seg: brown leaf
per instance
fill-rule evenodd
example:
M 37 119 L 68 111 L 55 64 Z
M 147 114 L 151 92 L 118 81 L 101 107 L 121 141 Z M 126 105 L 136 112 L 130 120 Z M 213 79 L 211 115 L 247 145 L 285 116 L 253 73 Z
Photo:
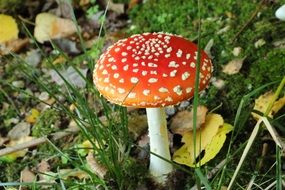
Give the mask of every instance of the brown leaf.
M 93 152 L 89 152 L 86 158 L 87 163 L 89 167 L 90 167 L 92 171 L 102 179 L 104 179 L 105 174 L 106 176 L 107 170 L 107 169 L 97 161 L 94 157 Z
M 31 182 L 35 182 L 36 180 L 36 175 L 32 172 L 30 171 L 28 167 L 25 167 L 21 172 L 21 182 L 27 183 Z
M 171 131 L 175 134 L 179 134 L 182 135 L 193 130 L 193 110 L 190 112 L 186 110 L 181 112 L 180 112 L 174 116 L 170 126 Z M 197 111 L 197 129 L 205 122 L 206 114 L 208 110 L 205 106 L 198 106 Z
M 27 38 L 23 38 L 25 39 L 19 39 L 11 40 L 5 43 L 1 44 L 0 45 L 0 55 L 6 55 L 12 52 L 17 52 L 27 45 L 29 43 L 29 39 Z

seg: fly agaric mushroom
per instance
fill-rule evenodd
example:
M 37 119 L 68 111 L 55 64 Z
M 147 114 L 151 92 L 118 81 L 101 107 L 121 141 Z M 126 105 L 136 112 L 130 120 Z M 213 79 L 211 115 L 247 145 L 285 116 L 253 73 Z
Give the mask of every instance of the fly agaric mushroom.
M 196 66 L 198 50 L 197 46 L 193 43 L 179 36 L 165 33 L 144 33 L 134 35 L 126 39 L 120 40 L 110 47 L 101 56 L 95 66 L 93 77 L 94 82 L 99 92 L 111 102 L 125 106 L 130 106 L 146 108 L 149 128 L 150 148 L 152 153 L 150 157 L 150 173 L 156 178 L 158 182 L 164 182 L 167 174 L 173 170 L 172 164 L 163 159 L 171 160 L 168 137 L 167 125 L 165 113 L 163 107 L 177 104 L 184 100 L 189 99 L 193 97 L 194 91 Z M 208 57 L 205 52 L 201 51 L 201 56 L 199 90 L 205 89 L 209 82 L 213 68 L 211 61 Z

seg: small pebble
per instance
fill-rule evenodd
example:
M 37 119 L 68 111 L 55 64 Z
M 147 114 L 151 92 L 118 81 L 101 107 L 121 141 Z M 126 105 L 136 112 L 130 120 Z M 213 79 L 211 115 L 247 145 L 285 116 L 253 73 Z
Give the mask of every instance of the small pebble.
M 211 79 L 211 82 L 213 85 L 214 86 L 218 89 L 222 89 L 225 85 L 225 81 L 221 79 L 218 79 L 214 77 Z
M 240 47 L 235 47 L 232 52 L 234 56 L 239 56 L 242 50 L 242 48 Z
M 182 110 L 186 108 L 190 105 L 190 102 L 188 101 L 182 101 L 179 106 L 179 110 Z
M 41 92 L 38 98 L 42 101 L 45 101 L 49 99 L 49 94 L 46 92 Z
M 34 67 L 37 67 L 41 60 L 41 55 L 39 50 L 32 50 L 28 52 L 27 53 L 27 57 L 26 55 L 25 61 L 30 65 Z
M 266 44 L 266 41 L 264 39 L 261 39 L 257 40 L 254 44 L 255 48 L 257 48 L 261 47 Z
M 18 81 L 13 81 L 12 84 L 14 87 L 19 88 L 24 88 L 25 84 L 24 81 L 20 80 Z
M 166 107 L 165 110 L 167 116 L 171 116 L 175 114 L 176 112 L 175 108 L 173 107 L 175 106 L 168 106 L 170 107 Z

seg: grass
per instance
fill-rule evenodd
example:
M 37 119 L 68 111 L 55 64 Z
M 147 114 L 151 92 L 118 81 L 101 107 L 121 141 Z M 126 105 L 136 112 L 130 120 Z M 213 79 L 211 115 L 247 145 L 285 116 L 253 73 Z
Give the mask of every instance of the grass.
M 17 71 L 26 82 L 34 85 L 46 92 L 54 99 L 56 103 L 48 105 L 51 113 L 60 113 L 59 117 L 74 121 L 80 129 L 80 133 L 74 142 L 64 144 L 64 140 L 58 142 L 50 140 L 49 133 L 44 133 L 44 129 L 37 132 L 41 135 L 48 137 L 48 144 L 40 146 L 38 154 L 33 157 L 30 151 L 28 155 L 32 157 L 26 163 L 22 160 L 16 171 L 20 171 L 26 166 L 31 166 L 43 159 L 55 160 L 52 167 L 53 175 L 48 176 L 56 182 L 47 184 L 53 188 L 70 189 L 136 189 L 138 185 L 155 187 L 147 173 L 147 165 L 133 159 L 132 150 L 137 146 L 129 134 L 128 123 L 129 114 L 125 108 L 108 103 L 98 92 L 94 86 L 91 77 L 82 75 L 78 68 L 80 61 L 85 60 L 90 71 L 94 69 L 94 63 L 101 51 L 103 42 L 99 39 L 90 51 L 84 48 L 84 40 L 79 36 L 84 52 L 78 62 L 70 59 L 52 42 L 53 49 L 61 55 L 66 57 L 70 64 L 86 83 L 86 88 L 79 89 L 67 80 L 60 72 L 65 69 L 65 65 L 59 67 L 54 65 L 50 56 L 41 51 L 42 55 L 47 61 L 47 68 L 54 69 L 64 82 L 62 87 L 49 82 L 42 70 L 32 67 L 18 55 L 8 56 L 6 61 L 17 65 Z M 260 85 L 262 79 L 253 80 L 254 88 L 242 91 L 247 93 L 237 94 L 238 98 L 230 105 L 238 105 L 232 109 L 232 117 L 224 118 L 234 124 L 234 130 L 217 158 L 204 166 L 197 166 L 194 170 L 187 167 L 172 164 L 186 176 L 185 189 L 190 189 L 195 182 L 199 187 L 218 189 L 229 184 L 234 172 L 237 171 L 237 178 L 234 184 L 234 189 L 244 189 L 252 181 L 253 189 L 257 189 L 259 185 L 263 190 L 272 186 L 277 189 L 282 189 L 282 179 L 284 182 L 284 176 L 282 172 L 282 150 L 276 145 L 274 153 L 270 152 L 274 157 L 274 164 L 270 158 L 261 154 L 261 146 L 263 142 L 260 135 L 268 133 L 264 128 L 259 134 L 247 158 L 241 162 L 244 166 L 236 170 L 241 154 L 249 140 L 249 135 L 253 129 L 248 127 L 253 125 L 250 117 L 253 100 L 268 89 L 274 89 L 281 79 L 272 77 L 267 82 Z M 40 103 L 46 103 L 22 89 L 13 87 L 9 82 L 0 80 L 0 99 L 8 101 L 13 111 L 9 111 L 10 115 L 20 115 L 21 111 L 16 106 L 20 104 L 8 96 L 15 92 L 26 95 L 23 102 L 36 104 Z M 76 146 L 84 140 L 91 141 L 94 158 L 102 165 L 107 168 L 107 173 L 104 179 L 99 178 L 87 164 L 85 159 L 86 155 L 79 154 L 83 147 Z M 0 183 L 6 187 L 15 186 L 26 186 L 32 189 L 41 188 L 44 184 L 39 182 L 31 183 L 24 183 L 16 182 L 19 176 L 12 172 L 10 178 L 1 173 L 1 179 L 14 182 Z M 75 178 L 63 178 L 59 170 L 66 167 L 73 169 L 79 169 L 87 173 L 89 180 L 79 180 Z M 153 19 L 158 19 L 157 23 L 147 25 L 147 30 L 157 30 L 167 26 L 169 19 L 174 17 L 166 12 L 160 16 L 154 15 Z M 212 103 L 213 97 L 205 96 L 210 99 L 205 101 L 205 97 L 200 98 L 196 87 L 193 103 L 194 115 L 197 115 L 197 107 L 200 102 L 209 103 L 209 107 L 213 108 L 220 104 L 219 100 Z M 206 42 L 204 36 L 208 37 L 203 28 L 210 23 L 204 22 L 201 26 L 199 21 L 198 28 L 198 39 L 197 32 L 190 37 L 197 39 L 200 48 Z M 268 121 L 275 127 L 282 125 L 284 114 Z M 211 179 L 206 178 L 208 173 L 223 160 L 225 164 L 215 173 Z M 220 54 L 215 59 L 217 69 L 222 66 L 217 62 L 223 59 Z M 198 15 L 199 19 L 207 12 L 206 8 L 202 8 Z M 227 110 L 227 116 L 231 115 L 225 107 L 225 103 L 216 111 Z M 252 37 L 247 31 L 240 36 L 246 36 L 242 41 Z M 277 90 L 276 97 L 284 92 L 283 86 Z M 242 72 L 234 81 L 235 83 L 246 75 Z M 219 42 L 217 49 L 221 49 L 223 40 L 214 38 Z M 6 163 L 0 166 L 6 169 L 14 166 Z M 258 63 L 262 61 L 255 57 L 250 59 Z M 233 84 L 230 77 L 225 76 L 229 84 Z M 182 33 L 188 34 L 185 29 L 179 28 Z M 100 119 L 101 115 L 107 118 L 105 122 Z M 276 53 L 271 53 L 269 63 Z M 71 110 L 69 105 L 74 105 L 75 109 Z M 234 96 L 224 96 L 230 100 Z M 37 49 L 42 48 L 35 42 Z M 271 160 L 267 165 L 264 160 Z M 215 75 L 223 77 L 216 71 Z M 194 126 L 196 126 L 196 119 L 193 120 Z M 249 55 L 254 53 L 248 49 L 245 51 L 250 51 Z M 241 18 L 240 23 L 247 19 Z M 215 14 L 221 14 L 219 9 Z M 257 50 L 261 55 L 263 50 Z M 255 71 L 249 74 L 254 76 Z M 102 25 L 100 33 L 104 30 Z M 72 19 L 76 21 L 74 14 Z M 226 50 L 231 49 L 232 44 Z M 195 80 L 199 80 L 198 74 Z M 218 92 L 214 92 L 214 98 Z M 227 55 L 226 60 L 231 56 Z M 41 127 L 50 127 L 50 125 Z M 31 34 L 28 35 L 33 38 Z

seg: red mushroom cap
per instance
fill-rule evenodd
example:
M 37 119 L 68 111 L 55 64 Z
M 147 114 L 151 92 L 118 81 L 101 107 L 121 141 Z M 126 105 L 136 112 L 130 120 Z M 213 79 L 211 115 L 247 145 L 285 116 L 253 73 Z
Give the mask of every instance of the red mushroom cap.
M 126 39 L 120 40 L 108 49 L 99 59 L 95 67 L 93 78 L 95 84 L 100 93 L 110 101 L 114 103 L 127 106 L 144 107 L 160 107 L 177 104 L 182 101 L 193 97 L 194 91 L 197 56 L 198 47 L 193 43 L 177 35 L 162 33 L 145 33 L 134 35 Z M 211 61 L 208 57 L 205 52 L 201 51 L 200 77 L 199 86 L 200 91 L 206 88 L 210 80 L 213 69 Z

